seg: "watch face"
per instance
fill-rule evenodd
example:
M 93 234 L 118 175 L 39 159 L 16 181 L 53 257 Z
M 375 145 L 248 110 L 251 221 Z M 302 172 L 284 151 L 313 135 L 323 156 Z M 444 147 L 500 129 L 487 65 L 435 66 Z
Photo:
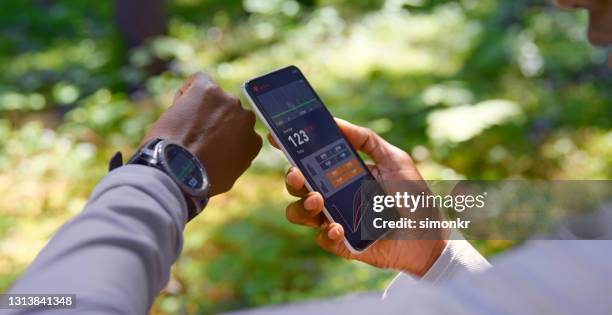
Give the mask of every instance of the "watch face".
M 191 189 L 197 190 L 202 188 L 204 185 L 204 179 L 200 165 L 193 155 L 181 147 L 170 143 L 165 149 L 165 155 L 168 168 L 174 177 L 185 186 Z

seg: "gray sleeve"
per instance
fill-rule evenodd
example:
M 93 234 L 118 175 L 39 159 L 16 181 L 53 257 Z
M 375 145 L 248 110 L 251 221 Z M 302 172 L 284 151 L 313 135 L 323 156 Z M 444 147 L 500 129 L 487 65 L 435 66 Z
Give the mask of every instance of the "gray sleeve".
M 178 187 L 165 173 L 150 167 L 129 164 L 113 171 L 98 184 L 82 212 L 58 230 L 24 274 L 11 289 L 9 293 L 38 294 L 76 294 L 76 307 L 72 312 L 82 314 L 146 314 L 157 295 L 167 283 L 171 266 L 177 258 L 182 248 L 182 233 L 187 217 L 187 205 Z M 50 310 L 40 311 L 48 315 Z M 65 310 L 56 311 L 63 314 Z
M 416 281 L 401 288 L 401 294 L 392 294 L 382 301 L 378 295 L 365 295 L 349 296 L 336 299 L 281 306 L 277 306 L 232 313 L 236 315 L 296 315 L 319 314 L 387 314 L 391 315 L 420 314 L 535 314 L 612 314 L 612 299 L 610 298 L 612 273 L 612 241 L 607 240 L 593 241 L 576 241 L 543 240 L 529 242 L 520 248 L 512 250 L 500 256 L 493 261 L 494 267 L 478 273 L 462 272 L 444 282 L 435 284 L 425 281 Z

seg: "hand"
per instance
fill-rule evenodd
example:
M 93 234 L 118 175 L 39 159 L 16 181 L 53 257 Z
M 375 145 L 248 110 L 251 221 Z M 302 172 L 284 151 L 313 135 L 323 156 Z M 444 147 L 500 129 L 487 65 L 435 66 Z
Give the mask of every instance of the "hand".
M 248 167 L 262 146 L 262 139 L 254 132 L 255 116 L 252 112 L 242 108 L 239 99 L 225 92 L 203 73 L 195 73 L 189 77 L 175 95 L 173 103 L 154 124 L 142 141 L 141 145 L 155 137 L 176 142 L 182 145 L 199 158 L 207 172 L 210 184 L 210 196 L 216 195 L 228 191 L 237 179 Z
M 386 268 L 400 270 L 419 276 L 423 276 L 439 256 L 446 245 L 444 238 L 432 240 L 379 240 L 364 252 L 355 255 L 349 251 L 343 242 L 344 234 L 343 227 L 337 223 L 330 223 L 322 212 L 324 204 L 323 198 L 319 192 L 310 192 L 306 189 L 304 175 L 295 167 L 291 167 L 288 172 L 286 178 L 286 186 L 290 194 L 302 199 L 290 204 L 286 209 L 286 214 L 289 221 L 296 224 L 319 228 L 320 231 L 316 237 L 316 242 L 324 249 L 343 258 L 361 261 L 380 268 Z M 422 178 L 409 155 L 403 151 L 387 142 L 371 130 L 336 118 L 336 122 L 353 147 L 369 155 L 376 164 L 368 167 L 377 181 L 418 181 Z M 278 147 L 274 140 L 269 136 L 272 144 Z

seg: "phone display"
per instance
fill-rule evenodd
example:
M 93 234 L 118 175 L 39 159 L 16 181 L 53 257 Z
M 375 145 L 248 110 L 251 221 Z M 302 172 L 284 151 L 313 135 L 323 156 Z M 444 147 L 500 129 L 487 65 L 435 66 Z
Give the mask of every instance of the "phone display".
M 361 224 L 366 206 L 361 192 L 363 180 L 374 181 L 372 176 L 364 163 L 341 132 L 331 115 L 299 69 L 293 65 L 245 82 L 244 90 L 259 116 L 265 123 L 291 162 L 300 169 L 306 178 L 309 189 L 320 192 L 324 198 L 326 214 L 329 219 L 342 225 L 344 229 L 346 242 L 353 251 L 361 251 L 373 243 L 372 239 L 363 239 L 361 233 Z

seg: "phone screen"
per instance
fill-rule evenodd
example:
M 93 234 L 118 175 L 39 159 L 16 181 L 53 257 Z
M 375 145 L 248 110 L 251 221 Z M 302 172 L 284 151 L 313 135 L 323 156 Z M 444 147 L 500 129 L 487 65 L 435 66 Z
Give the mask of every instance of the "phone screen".
M 245 83 L 246 90 L 270 128 L 298 168 L 302 171 L 311 187 L 323 195 L 326 209 L 334 221 L 343 225 L 346 239 L 355 250 L 362 250 L 374 241 L 370 238 L 364 241 L 361 234 L 361 222 L 366 208 L 364 204 L 363 195 L 360 191 L 363 180 L 373 181 L 373 178 L 366 166 L 341 132 L 331 115 L 299 69 L 293 66 L 289 66 Z

